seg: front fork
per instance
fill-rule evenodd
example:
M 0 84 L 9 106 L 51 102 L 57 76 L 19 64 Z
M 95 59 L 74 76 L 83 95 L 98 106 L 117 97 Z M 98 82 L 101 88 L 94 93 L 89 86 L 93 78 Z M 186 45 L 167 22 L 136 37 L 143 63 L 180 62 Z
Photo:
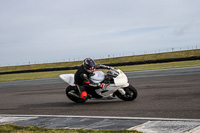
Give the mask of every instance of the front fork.
M 117 90 L 119 91 L 121 95 L 125 95 L 126 93 L 123 88 L 121 88 Z
M 125 95 L 126 93 L 126 91 L 122 88 L 130 86 L 129 85 L 129 83 L 127 83 L 125 84 L 118 89 L 118 91 L 119 91 L 121 95 Z

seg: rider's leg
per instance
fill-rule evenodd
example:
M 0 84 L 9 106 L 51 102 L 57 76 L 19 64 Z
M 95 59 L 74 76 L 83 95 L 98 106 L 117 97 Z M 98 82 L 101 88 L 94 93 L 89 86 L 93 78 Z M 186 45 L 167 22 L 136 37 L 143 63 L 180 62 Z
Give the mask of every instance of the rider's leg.
M 86 90 L 84 86 L 77 85 L 77 87 L 80 93 L 80 98 L 85 99 L 86 101 L 87 97 L 87 93 Z

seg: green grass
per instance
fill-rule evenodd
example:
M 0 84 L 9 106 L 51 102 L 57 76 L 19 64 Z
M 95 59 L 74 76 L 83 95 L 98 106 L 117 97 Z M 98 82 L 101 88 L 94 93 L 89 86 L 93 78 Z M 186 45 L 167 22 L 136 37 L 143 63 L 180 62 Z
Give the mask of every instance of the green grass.
M 200 56 L 200 49 L 197 49 L 195 50 L 179 51 L 175 52 L 161 53 L 153 54 L 143 55 L 129 56 L 113 58 L 101 59 L 96 60 L 94 61 L 98 64 L 108 64 L 115 63 L 130 62 L 143 61 L 152 60 L 156 60 L 170 58 L 181 58 L 185 57 Z M 21 70 L 32 70 L 39 69 L 50 68 L 67 67 L 80 66 L 82 63 L 82 61 L 77 61 L 75 62 L 66 62 L 52 63 L 40 64 L 26 65 L 16 66 L 0 67 L 0 72 L 18 71 Z
M 123 66 L 117 67 L 115 68 L 120 69 L 125 72 L 132 71 L 139 71 L 146 70 L 161 69 L 172 68 L 183 67 L 200 66 L 200 60 L 195 60 L 193 61 L 185 61 L 175 62 L 163 63 L 147 64 L 139 65 Z M 0 81 L 7 81 L 20 80 L 31 79 L 48 78 L 58 77 L 61 74 L 71 73 L 75 73 L 77 71 L 75 70 L 67 70 L 63 71 L 59 71 L 43 72 L 28 73 L 14 74 L 10 74 L 0 75 Z
M 42 72 L 26 73 L 14 74 L 10 74 L 0 75 L 0 81 L 8 81 L 19 80 L 32 79 L 47 78 L 57 77 L 61 74 L 70 73 L 75 73 L 76 70 L 70 70 L 66 71 L 56 71 L 46 72 Z
M 117 67 L 123 71 L 127 72 L 130 71 L 138 71 L 147 70 L 162 69 L 174 68 L 185 67 L 200 66 L 200 60 L 196 60 L 192 61 L 181 61 L 177 62 L 161 63 L 149 64 L 141 65 L 137 65 L 127 66 Z
M 50 129 L 42 128 L 34 126 L 31 126 L 21 127 L 17 125 L 11 124 L 8 124 L 4 125 L 0 125 L 0 133 L 142 133 L 140 132 L 139 132 L 132 130 L 131 131 L 127 130 L 114 131 L 104 130 L 93 130 L 77 129 L 68 130 L 64 129 Z
M 192 50 L 173 52 L 166 53 L 150 54 L 146 55 L 130 56 L 114 58 L 102 59 L 96 60 L 94 61 L 98 64 L 109 64 L 113 63 L 130 62 L 142 61 L 151 60 L 156 60 L 170 58 L 179 58 L 196 56 L 200 56 L 200 49 L 196 49 L 198 50 Z M 200 60 L 195 60 L 193 61 L 183 61 L 177 62 L 161 63 L 147 64 L 139 65 L 121 66 L 116 68 L 118 68 L 125 72 L 130 71 L 139 71 L 144 70 L 161 69 L 170 68 L 185 67 L 196 66 L 200 66 Z M 60 71 L 40 72 L 28 73 L 12 74 L 8 74 L 0 75 L 0 81 L 7 81 L 20 80 L 31 79 L 48 78 L 57 77 L 61 74 L 68 73 L 75 73 L 76 70 L 66 70 L 64 71 Z M 76 62 L 66 62 L 54 63 L 42 64 L 28 65 L 18 66 L 0 67 L 0 72 L 5 72 L 23 70 L 28 70 L 39 69 L 48 68 L 65 67 L 80 66 L 82 63 L 82 61 L 78 61 Z

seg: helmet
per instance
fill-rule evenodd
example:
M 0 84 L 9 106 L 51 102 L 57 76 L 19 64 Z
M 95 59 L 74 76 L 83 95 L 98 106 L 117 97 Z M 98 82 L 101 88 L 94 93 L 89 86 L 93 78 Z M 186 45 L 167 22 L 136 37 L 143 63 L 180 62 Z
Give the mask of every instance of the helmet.
M 89 58 L 86 58 L 83 63 L 83 65 L 86 71 L 90 73 L 93 73 L 95 69 L 96 64 L 93 59 Z

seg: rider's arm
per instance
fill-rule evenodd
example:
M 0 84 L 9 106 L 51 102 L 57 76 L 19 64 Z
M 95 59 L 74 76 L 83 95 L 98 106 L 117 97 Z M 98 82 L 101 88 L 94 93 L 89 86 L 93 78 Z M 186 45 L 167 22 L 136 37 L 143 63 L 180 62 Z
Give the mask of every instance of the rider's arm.
M 83 83 L 86 85 L 93 87 L 101 87 L 101 84 L 99 83 L 91 83 L 89 79 L 88 78 L 87 74 L 83 73 L 80 75 L 83 80 Z
M 98 65 L 96 65 L 96 69 L 111 69 L 112 67 L 100 64 Z

